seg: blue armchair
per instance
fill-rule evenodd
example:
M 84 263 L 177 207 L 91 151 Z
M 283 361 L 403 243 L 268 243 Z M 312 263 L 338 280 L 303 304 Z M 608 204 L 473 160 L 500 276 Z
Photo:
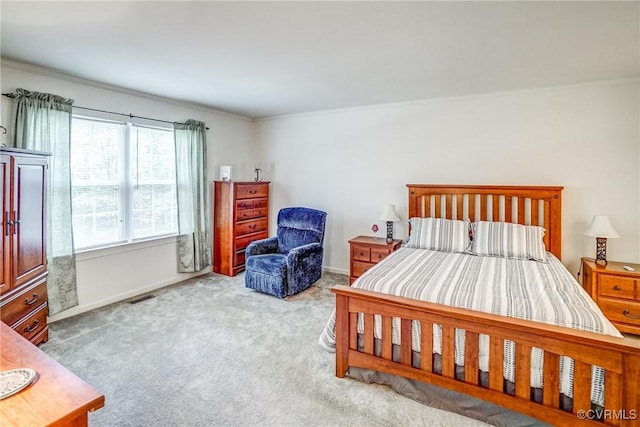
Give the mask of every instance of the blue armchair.
M 278 214 L 277 224 L 277 236 L 252 242 L 246 249 L 245 274 L 245 286 L 250 288 L 282 298 L 302 291 L 320 279 L 322 266 L 323 252 L 323 243 L 326 217 L 326 213 L 322 211 L 303 207 L 290 207 L 281 209 Z

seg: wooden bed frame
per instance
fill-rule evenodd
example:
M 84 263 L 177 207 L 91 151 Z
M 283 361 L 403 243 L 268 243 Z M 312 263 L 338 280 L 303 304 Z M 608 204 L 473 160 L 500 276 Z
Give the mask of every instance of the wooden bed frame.
M 337 285 L 332 290 L 336 296 L 336 376 L 343 378 L 350 366 L 374 370 L 428 383 L 476 397 L 555 425 L 640 425 L 640 345 L 632 340 L 446 306 Z M 442 218 L 499 221 L 538 225 L 546 227 L 545 245 L 557 258 L 561 256 L 561 187 L 426 185 L 408 184 L 409 194 L 408 217 L 438 217 Z M 420 368 L 412 367 L 412 319 L 420 322 L 422 335 L 421 354 L 432 354 L 432 332 L 434 323 L 442 326 L 442 368 L 440 374 L 435 372 L 431 357 L 420 357 Z M 560 355 L 574 359 L 573 410 L 568 412 L 560 408 Z M 537 403 L 530 399 L 530 360 L 532 346 L 544 350 L 543 402 Z M 516 350 L 515 395 L 506 394 L 503 383 L 504 340 L 514 341 Z M 604 411 L 596 414 L 591 405 L 591 365 L 605 369 L 605 392 Z M 481 334 L 489 336 L 489 388 L 480 385 L 478 370 L 479 338 Z M 455 329 L 466 330 L 464 381 L 455 378 Z M 392 320 L 400 318 L 401 330 L 400 361 L 394 361 L 392 355 Z M 374 350 L 374 315 L 380 315 L 382 320 L 381 352 L 378 356 Z M 357 314 L 364 313 L 363 349 L 358 350 Z

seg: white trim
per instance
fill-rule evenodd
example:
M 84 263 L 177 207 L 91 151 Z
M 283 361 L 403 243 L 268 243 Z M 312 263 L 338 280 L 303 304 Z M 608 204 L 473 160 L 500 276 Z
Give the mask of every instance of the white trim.
M 48 323 L 51 323 L 71 317 L 96 309 L 112 304 L 128 300 L 134 297 L 148 293 L 161 288 L 176 284 L 191 278 L 207 274 L 210 274 L 210 269 L 207 268 L 197 273 L 190 273 L 180 277 L 174 277 L 170 279 L 155 283 L 145 287 L 137 289 L 133 291 L 123 293 L 89 304 L 83 305 L 79 305 L 63 311 L 47 318 Z
M 345 269 L 323 266 L 322 270 L 330 273 L 334 273 L 344 275 L 349 276 L 350 272 L 349 270 L 345 270 Z
M 121 243 L 99 248 L 85 250 L 76 252 L 76 261 L 79 262 L 92 259 L 110 256 L 116 254 L 127 252 L 143 250 L 148 248 L 173 244 L 176 242 L 177 235 L 172 235 L 159 238 L 155 238 L 132 242 Z
M 252 118 L 221 110 L 204 105 L 172 98 L 169 98 L 138 91 L 128 89 L 76 76 L 56 69 L 18 61 L 0 57 L 1 66 L 15 69 L 16 70 L 29 72 L 94 87 L 100 89 L 104 89 L 151 100 L 184 107 L 196 109 L 206 112 L 250 122 L 255 121 Z
M 482 99 L 528 94 L 546 93 L 561 90 L 570 90 L 576 88 L 602 84 L 621 84 L 640 80 L 640 77 L 629 77 L 625 78 L 600 80 L 578 83 L 534 88 L 516 89 L 510 91 L 492 92 L 481 93 L 418 99 L 416 100 L 383 103 L 375 104 L 368 104 L 351 107 L 318 110 L 299 113 L 294 113 L 260 117 L 253 119 L 255 123 L 284 119 L 309 117 L 354 112 L 378 110 L 382 109 L 399 108 L 406 106 L 435 104 L 466 101 L 476 99 Z

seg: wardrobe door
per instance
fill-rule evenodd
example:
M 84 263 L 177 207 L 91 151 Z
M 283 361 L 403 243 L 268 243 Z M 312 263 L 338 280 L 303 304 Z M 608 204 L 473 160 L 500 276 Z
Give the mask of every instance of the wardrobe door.
M 0 295 L 12 289 L 10 262 L 10 249 L 11 235 L 13 230 L 10 224 L 10 208 L 11 178 L 10 174 L 11 170 L 11 160 L 10 156 L 4 155 L 0 155 L 0 189 L 2 192 L 2 201 L 1 199 L 2 209 L 1 213 L 2 231 L 2 242 L 0 245 L 1 254 L 0 255 Z
M 15 287 L 19 286 L 38 275 L 46 272 L 46 250 L 45 246 L 46 238 L 45 212 L 46 202 L 47 163 L 46 159 L 31 157 L 14 157 L 13 212 L 9 215 L 14 222 L 13 228 L 14 270 L 13 276 L 15 281 Z

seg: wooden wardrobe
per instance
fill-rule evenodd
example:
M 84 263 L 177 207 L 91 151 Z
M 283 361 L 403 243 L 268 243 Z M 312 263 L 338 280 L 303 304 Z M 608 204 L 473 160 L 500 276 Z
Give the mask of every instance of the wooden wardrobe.
M 0 157 L 2 200 L 2 239 L 0 259 L 0 319 L 35 345 L 48 340 L 47 266 L 46 255 L 46 218 L 45 214 L 48 176 L 48 153 L 2 147 L 0 151 Z

